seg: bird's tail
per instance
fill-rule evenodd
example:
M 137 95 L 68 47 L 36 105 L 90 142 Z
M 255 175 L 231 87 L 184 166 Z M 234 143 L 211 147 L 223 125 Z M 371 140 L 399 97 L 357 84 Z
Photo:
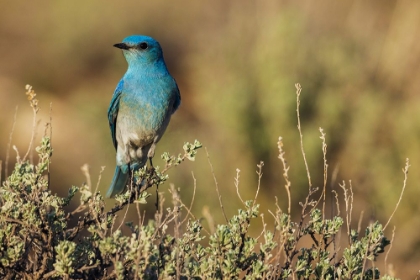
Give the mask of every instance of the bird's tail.
M 130 172 L 127 169 L 125 173 L 124 173 L 120 166 L 117 166 L 115 170 L 114 177 L 113 177 L 111 185 L 108 190 L 105 197 L 109 198 L 114 196 L 122 192 L 127 184 L 129 177 Z

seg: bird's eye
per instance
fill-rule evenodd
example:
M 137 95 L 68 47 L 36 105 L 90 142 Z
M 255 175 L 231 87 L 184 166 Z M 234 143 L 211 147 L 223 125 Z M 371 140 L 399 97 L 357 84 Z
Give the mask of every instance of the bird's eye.
M 145 42 L 143 42 L 139 44 L 140 49 L 143 49 L 144 50 L 148 48 L 148 44 Z

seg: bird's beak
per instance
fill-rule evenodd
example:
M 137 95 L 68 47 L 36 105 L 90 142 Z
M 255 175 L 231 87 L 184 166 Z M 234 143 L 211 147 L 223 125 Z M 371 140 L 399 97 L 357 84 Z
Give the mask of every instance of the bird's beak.
M 116 43 L 118 44 L 114 44 L 113 46 L 120 49 L 127 50 L 131 48 L 126 44 L 124 43 Z

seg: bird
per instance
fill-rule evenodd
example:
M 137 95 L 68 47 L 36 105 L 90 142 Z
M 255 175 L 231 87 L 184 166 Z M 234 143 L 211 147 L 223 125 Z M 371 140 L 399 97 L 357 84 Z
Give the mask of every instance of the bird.
M 114 47 L 121 49 L 128 64 L 127 71 L 119 82 L 113 94 L 108 111 L 108 118 L 113 144 L 116 150 L 116 168 L 111 184 L 106 194 L 107 199 L 123 192 L 130 180 L 132 173 L 145 165 L 148 159 L 153 167 L 152 161 L 155 151 L 156 145 L 163 135 L 170 121 L 172 114 L 179 108 L 181 101 L 180 92 L 176 81 L 170 74 L 165 63 L 162 49 L 159 43 L 151 37 L 143 35 L 132 35 L 127 37 L 120 43 L 114 44 Z

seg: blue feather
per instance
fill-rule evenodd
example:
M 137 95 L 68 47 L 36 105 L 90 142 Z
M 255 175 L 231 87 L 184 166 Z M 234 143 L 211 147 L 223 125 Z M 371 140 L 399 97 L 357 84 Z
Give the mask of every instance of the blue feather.
M 118 84 L 114 92 L 108 111 L 108 117 L 113 143 L 115 148 L 117 148 L 117 143 L 115 134 L 116 126 L 116 121 L 118 113 L 119 107 L 119 103 L 121 95 L 124 82 L 122 79 Z
M 149 158 L 153 158 L 156 145 L 164 133 L 172 115 L 178 108 L 181 102 L 180 92 L 175 81 L 168 71 L 163 58 L 163 53 L 160 44 L 152 38 L 147 36 L 133 35 L 124 39 L 122 43 L 114 45 L 122 50 L 128 64 L 127 71 L 115 89 L 108 111 L 108 117 L 113 144 L 117 151 L 116 160 L 116 169 L 113 179 L 106 196 L 111 197 L 122 192 L 129 182 L 132 172 L 144 166 Z
M 121 168 L 117 166 L 112 180 L 111 185 L 106 194 L 106 197 L 112 197 L 117 194 L 120 194 L 124 189 L 128 182 L 129 176 L 129 172 L 123 173 L 122 169 Z

